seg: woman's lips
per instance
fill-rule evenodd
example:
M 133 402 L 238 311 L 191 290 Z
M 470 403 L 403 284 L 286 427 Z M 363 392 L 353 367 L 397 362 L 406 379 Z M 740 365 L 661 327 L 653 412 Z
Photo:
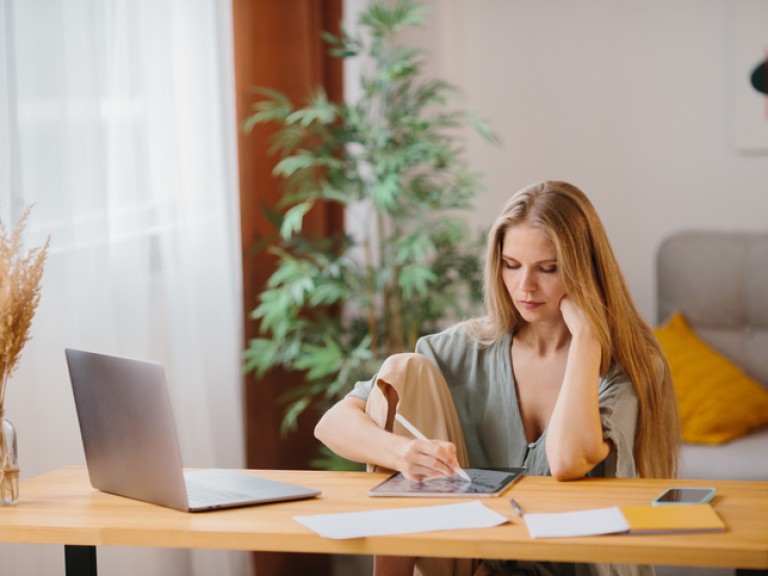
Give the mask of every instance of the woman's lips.
M 534 309 L 539 307 L 543 305 L 544 304 L 540 302 L 528 301 L 520 301 L 520 306 L 526 309 Z

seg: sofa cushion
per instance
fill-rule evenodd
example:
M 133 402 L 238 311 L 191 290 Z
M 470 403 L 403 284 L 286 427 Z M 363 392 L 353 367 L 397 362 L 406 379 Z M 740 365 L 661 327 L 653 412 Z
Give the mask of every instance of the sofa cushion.
M 720 480 L 765 481 L 768 477 L 768 458 L 764 457 L 768 444 L 768 428 L 764 428 L 748 434 L 724 445 L 684 444 L 681 450 L 679 478 L 688 479 L 709 479 Z
M 667 356 L 678 399 L 684 442 L 717 444 L 732 440 L 761 427 L 768 425 L 768 392 L 742 370 L 705 342 L 691 329 L 682 314 L 678 312 L 673 315 L 665 325 L 654 330 Z
M 682 312 L 695 333 L 768 389 L 768 291 L 768 233 L 702 230 L 685 230 L 671 235 L 662 242 L 657 257 L 658 323 L 664 322 L 676 311 Z

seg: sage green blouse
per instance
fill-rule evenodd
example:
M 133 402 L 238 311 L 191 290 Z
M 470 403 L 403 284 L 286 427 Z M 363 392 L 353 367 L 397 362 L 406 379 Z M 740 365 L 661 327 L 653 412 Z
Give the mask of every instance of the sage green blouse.
M 458 324 L 439 333 L 421 338 L 416 345 L 416 352 L 427 357 L 439 368 L 449 387 L 462 427 L 471 467 L 525 467 L 528 475 L 551 475 L 545 449 L 546 431 L 532 443 L 527 442 L 518 402 L 511 360 L 512 334 L 508 335 L 490 346 L 482 346 L 464 332 L 464 324 Z M 612 445 L 610 455 L 587 475 L 599 477 L 633 477 L 637 476 L 633 455 L 634 438 L 638 409 L 637 400 L 632 384 L 620 368 L 614 367 L 599 381 L 599 406 L 604 438 Z M 651 566 L 631 565 L 545 563 L 510 561 L 485 561 L 503 574 L 517 574 L 529 576 L 646 576 L 654 573 Z M 366 400 L 376 379 L 375 375 L 371 380 L 357 383 L 349 394 Z

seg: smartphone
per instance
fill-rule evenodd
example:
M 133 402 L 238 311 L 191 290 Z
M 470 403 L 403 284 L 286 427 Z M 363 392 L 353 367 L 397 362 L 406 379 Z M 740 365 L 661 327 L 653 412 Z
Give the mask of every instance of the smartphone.
M 670 488 L 658 496 L 653 502 L 653 506 L 662 505 L 699 504 L 711 501 L 716 495 L 716 488 Z

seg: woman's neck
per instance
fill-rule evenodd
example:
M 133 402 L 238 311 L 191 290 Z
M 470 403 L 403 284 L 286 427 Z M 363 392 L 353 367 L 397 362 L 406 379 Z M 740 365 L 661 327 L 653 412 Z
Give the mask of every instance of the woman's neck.
M 549 325 L 525 323 L 518 328 L 513 337 L 513 342 L 534 351 L 539 355 L 543 356 L 561 351 L 569 346 L 571 339 L 571 335 L 564 323 L 557 323 Z

